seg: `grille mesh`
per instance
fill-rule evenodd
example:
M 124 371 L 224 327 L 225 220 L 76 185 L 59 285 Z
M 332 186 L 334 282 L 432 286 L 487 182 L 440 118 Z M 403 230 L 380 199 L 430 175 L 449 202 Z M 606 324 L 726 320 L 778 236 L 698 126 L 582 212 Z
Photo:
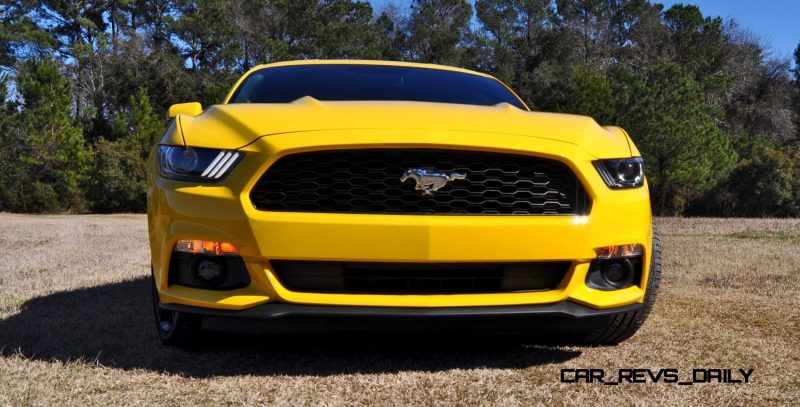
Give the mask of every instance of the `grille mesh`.
M 584 214 L 588 207 L 588 199 L 584 189 L 567 166 L 560 162 L 534 157 L 482 152 L 438 150 L 381 149 L 377 150 L 333 150 L 290 155 L 280 159 L 267 170 L 250 194 L 256 209 L 274 211 L 342 213 L 413 214 L 555 215 Z M 446 173 L 465 172 L 466 179 L 452 181 L 429 197 L 416 190 L 414 180 L 400 181 L 401 175 L 410 168 L 424 168 Z

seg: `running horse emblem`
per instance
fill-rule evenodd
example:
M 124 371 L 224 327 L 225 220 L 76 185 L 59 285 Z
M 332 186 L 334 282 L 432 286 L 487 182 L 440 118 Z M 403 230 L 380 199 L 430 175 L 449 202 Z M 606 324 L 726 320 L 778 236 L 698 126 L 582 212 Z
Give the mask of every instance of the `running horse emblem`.
M 423 195 L 427 195 L 429 196 L 443 187 L 450 181 L 466 179 L 466 173 L 457 172 L 453 172 L 449 174 L 421 168 L 410 168 L 401 176 L 400 181 L 404 183 L 407 179 L 413 179 L 416 183 L 415 190 L 421 191 Z

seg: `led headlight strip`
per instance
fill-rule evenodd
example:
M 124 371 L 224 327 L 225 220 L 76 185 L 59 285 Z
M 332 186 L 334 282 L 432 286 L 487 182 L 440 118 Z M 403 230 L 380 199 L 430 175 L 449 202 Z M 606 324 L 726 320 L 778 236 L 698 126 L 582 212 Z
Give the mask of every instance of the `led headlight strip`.
M 226 151 L 221 151 L 211 163 L 203 172 L 201 176 L 215 179 L 219 179 L 222 175 L 226 174 L 228 170 L 238 158 L 240 154 L 238 152 Z

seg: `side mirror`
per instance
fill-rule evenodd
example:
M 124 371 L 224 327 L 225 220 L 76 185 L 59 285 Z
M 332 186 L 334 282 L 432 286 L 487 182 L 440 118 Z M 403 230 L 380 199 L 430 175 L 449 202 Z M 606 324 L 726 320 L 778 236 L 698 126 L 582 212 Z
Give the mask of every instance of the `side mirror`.
M 184 114 L 192 116 L 196 116 L 202 113 L 202 105 L 198 102 L 191 102 L 185 103 L 174 104 L 169 107 L 167 114 L 167 120 L 173 119 L 176 115 L 180 114 Z

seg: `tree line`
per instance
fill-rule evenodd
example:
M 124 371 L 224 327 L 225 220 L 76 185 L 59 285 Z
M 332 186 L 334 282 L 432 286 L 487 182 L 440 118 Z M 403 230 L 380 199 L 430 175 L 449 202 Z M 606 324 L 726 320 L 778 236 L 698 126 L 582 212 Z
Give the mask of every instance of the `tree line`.
M 140 212 L 145 210 L 145 182 L 148 153 L 165 128 L 164 113 L 171 103 L 200 100 L 204 106 L 220 102 L 238 76 L 257 64 L 294 59 L 354 58 L 417 61 L 453 65 L 490 73 L 510 85 L 535 110 L 588 114 L 600 123 L 620 125 L 630 132 L 643 154 L 656 215 L 800 216 L 800 44 L 791 60 L 774 56 L 753 34 L 733 21 L 703 14 L 697 6 L 679 4 L 669 8 L 644 0 L 416 0 L 407 9 L 394 6 L 375 11 L 368 2 L 348 0 L 150 0 L 41 1 L 11 0 L 0 7 L 0 211 L 29 212 Z

